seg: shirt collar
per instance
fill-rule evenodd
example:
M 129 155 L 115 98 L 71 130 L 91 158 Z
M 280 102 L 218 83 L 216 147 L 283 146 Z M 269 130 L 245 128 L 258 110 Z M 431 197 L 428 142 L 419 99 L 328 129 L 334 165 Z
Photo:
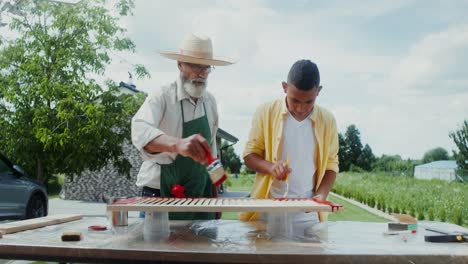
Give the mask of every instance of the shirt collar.
M 319 113 L 317 112 L 321 111 L 319 109 L 320 107 L 316 104 L 315 104 L 311 115 L 309 115 L 309 118 L 314 122 L 316 122 L 318 118 Z M 289 112 L 286 103 L 286 96 L 285 96 L 282 101 L 281 106 L 281 114 L 283 117 L 287 116 Z

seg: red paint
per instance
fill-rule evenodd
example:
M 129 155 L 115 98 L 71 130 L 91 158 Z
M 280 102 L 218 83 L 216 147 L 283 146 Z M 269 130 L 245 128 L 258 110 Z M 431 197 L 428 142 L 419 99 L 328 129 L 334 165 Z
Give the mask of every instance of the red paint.
M 313 198 L 312 199 L 313 201 L 317 203 L 322 204 L 328 205 L 332 208 L 332 212 L 338 211 L 341 207 L 342 210 L 343 206 L 329 201 L 323 201 Z
M 225 176 L 224 174 L 219 180 L 212 184 L 215 186 L 217 186 L 224 182 L 227 178 L 226 174 Z
M 89 226 L 88 229 L 98 231 L 102 231 L 107 230 L 107 227 L 106 226 L 98 225 L 91 225 L 93 226 Z
M 283 201 L 287 199 L 284 197 L 282 198 L 275 198 L 272 200 L 279 201 Z

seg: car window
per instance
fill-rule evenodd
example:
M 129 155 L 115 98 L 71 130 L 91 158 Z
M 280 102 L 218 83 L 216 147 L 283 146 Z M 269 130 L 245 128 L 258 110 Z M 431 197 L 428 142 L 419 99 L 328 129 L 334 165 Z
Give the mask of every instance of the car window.
M 0 174 L 3 174 L 12 173 L 12 171 L 10 167 L 2 160 L 0 158 Z

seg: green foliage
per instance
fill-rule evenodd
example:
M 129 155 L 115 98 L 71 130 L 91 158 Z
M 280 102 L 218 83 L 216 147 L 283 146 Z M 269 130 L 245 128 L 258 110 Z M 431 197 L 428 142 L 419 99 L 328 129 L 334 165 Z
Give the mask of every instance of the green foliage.
M 453 140 L 458 148 L 458 152 L 454 151 L 453 154 L 458 166 L 457 174 L 466 181 L 468 182 L 468 122 L 466 119 L 460 129 L 450 133 L 449 135 Z
M 348 153 L 348 159 L 351 164 L 357 164 L 357 161 L 362 152 L 362 148 L 363 148 L 360 138 L 360 133 L 356 126 L 353 124 L 348 127 L 346 133 L 345 132 L 346 144 L 347 142 L 349 152 Z
M 413 176 L 414 167 L 420 163 L 410 160 L 411 159 L 406 160 L 402 160 L 399 155 L 382 155 L 381 157 L 376 159 L 373 165 L 373 172 L 382 172 L 389 175 L 400 176 Z
M 446 217 L 446 211 L 445 207 L 442 207 L 441 209 L 440 207 L 439 216 L 440 221 L 445 222 L 447 220 Z
M 357 173 L 361 172 L 365 172 L 365 170 L 358 166 L 353 164 L 352 163 L 349 169 L 350 172 L 359 172 Z
M 339 151 L 338 155 L 339 161 L 340 171 L 356 171 L 357 166 L 360 170 L 369 171 L 372 169 L 372 165 L 375 160 L 374 153 L 373 155 L 372 150 L 367 143 L 363 148 L 360 138 L 360 133 L 355 125 L 350 125 L 347 129 L 344 137 L 341 133 L 338 134 L 339 146 Z
M 230 183 L 229 190 L 232 191 L 242 191 L 249 192 L 252 190 L 252 186 L 256 177 L 255 174 L 242 174 L 238 175 L 238 178 L 234 178 L 232 174 L 228 174 L 228 179 Z
M 242 165 L 239 156 L 234 152 L 234 148 L 228 144 L 229 143 L 223 140 L 220 151 L 221 151 L 221 161 L 225 168 L 228 168 L 231 173 L 240 173 L 240 170 Z
M 349 150 L 348 145 L 344 137 L 341 133 L 338 134 L 339 144 L 339 151 L 338 155 L 339 161 L 339 165 L 340 171 L 348 171 L 350 168 L 350 161 L 348 160 L 348 156 Z
M 427 212 L 428 212 L 428 220 L 433 221 L 435 220 L 434 208 L 432 207 L 430 207 Z
M 444 160 L 448 160 L 449 158 L 448 152 L 443 148 L 439 147 L 437 148 L 435 148 L 428 151 L 424 154 L 422 162 L 425 163 L 429 163 L 435 161 Z
M 433 220 L 448 221 L 460 225 L 468 225 L 468 190 L 468 185 L 456 182 L 446 182 L 439 180 L 421 180 L 408 177 L 404 177 L 396 176 L 390 177 L 383 174 L 369 173 L 340 173 L 337 178 L 333 187 L 334 192 L 343 195 L 347 197 L 366 202 L 372 207 L 376 204 L 378 209 L 385 211 L 407 213 L 421 220 L 426 219 Z
M 368 144 L 366 144 L 356 162 L 356 165 L 366 171 L 371 171 L 372 167 L 372 165 L 375 161 L 375 157 L 372 151 L 372 150 Z
M 2 130 L 0 141 L 3 151 L 17 163 L 21 164 L 30 175 L 35 172 L 38 179 L 44 181 L 48 176 L 60 173 L 69 175 L 78 174 L 86 169 L 96 170 L 111 161 L 121 172 L 129 174 L 130 162 L 123 156 L 121 144 L 130 138 L 130 120 L 142 101 L 143 96 L 119 95 L 116 83 L 107 80 L 105 88 L 89 78 L 89 74 L 104 74 L 106 66 L 111 62 L 108 52 L 113 50 L 126 51 L 135 51 L 135 44 L 123 35 L 126 30 L 118 26 L 118 18 L 109 10 L 105 8 L 106 1 L 102 0 L 96 1 L 84 0 L 72 5 L 46 1 L 31 1 L 25 0 L 19 7 L 26 16 L 13 19 L 9 27 L 17 33 L 17 37 L 3 42 L 0 48 L 0 126 Z M 122 0 L 117 3 L 119 14 L 127 14 L 133 6 L 132 1 Z M 140 77 L 148 75 L 144 67 L 139 66 L 137 73 Z
M 249 168 L 245 165 L 242 165 L 241 168 L 241 174 L 246 175 L 251 174 L 255 174 L 257 173 L 253 170 Z

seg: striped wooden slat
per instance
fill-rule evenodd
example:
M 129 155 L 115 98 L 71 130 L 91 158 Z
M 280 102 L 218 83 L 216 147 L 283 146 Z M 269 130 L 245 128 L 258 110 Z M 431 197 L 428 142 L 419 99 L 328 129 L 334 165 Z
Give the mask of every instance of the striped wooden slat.
M 135 198 L 124 199 L 107 206 L 107 211 L 144 211 L 151 212 L 155 211 L 170 212 L 246 212 L 250 211 L 267 212 L 317 212 L 321 211 L 328 212 L 335 212 L 343 209 L 343 206 L 326 201 L 321 202 L 308 198 L 292 198 L 270 199 L 234 198 L 172 198 L 150 197 L 139 197 Z

